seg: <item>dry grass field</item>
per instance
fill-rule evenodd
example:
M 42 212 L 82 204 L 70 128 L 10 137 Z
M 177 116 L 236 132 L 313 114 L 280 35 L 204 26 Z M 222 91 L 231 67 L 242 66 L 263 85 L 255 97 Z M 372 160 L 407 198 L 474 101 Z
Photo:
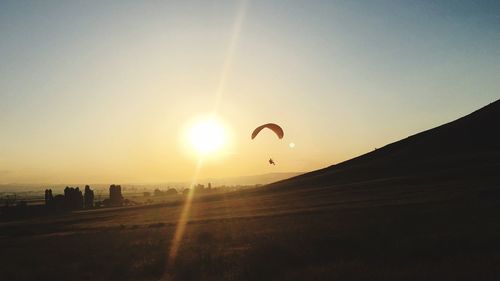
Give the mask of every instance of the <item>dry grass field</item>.
M 500 275 L 500 222 L 497 217 L 500 210 L 500 197 L 494 188 L 479 191 L 449 186 L 422 187 L 408 186 L 411 192 L 398 192 L 402 186 L 388 181 L 383 191 L 371 194 L 365 190 L 385 183 L 368 183 L 364 185 L 275 192 L 262 188 L 251 191 L 194 197 L 189 219 L 175 263 L 169 265 L 167 258 L 184 199 L 169 203 L 147 206 L 80 212 L 34 220 L 5 222 L 0 225 L 2 273 L 4 280 L 158 280 L 169 278 L 176 280 L 431 280 L 497 280 Z M 431 190 L 441 190 L 444 196 L 438 196 Z M 456 191 L 449 197 L 451 187 Z

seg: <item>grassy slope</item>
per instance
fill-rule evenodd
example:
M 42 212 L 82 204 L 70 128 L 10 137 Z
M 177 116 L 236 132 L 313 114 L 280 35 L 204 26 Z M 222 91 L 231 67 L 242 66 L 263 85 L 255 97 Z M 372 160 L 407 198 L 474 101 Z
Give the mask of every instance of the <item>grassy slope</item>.
M 305 186 L 309 188 L 317 186 L 329 186 L 339 183 L 348 183 L 394 177 L 423 180 L 430 179 L 431 183 L 437 180 L 455 179 L 475 181 L 480 180 L 498 183 L 498 171 L 500 167 L 500 99 L 462 118 L 435 128 L 422 132 L 342 163 L 276 183 L 271 186 L 279 187 L 300 188 Z

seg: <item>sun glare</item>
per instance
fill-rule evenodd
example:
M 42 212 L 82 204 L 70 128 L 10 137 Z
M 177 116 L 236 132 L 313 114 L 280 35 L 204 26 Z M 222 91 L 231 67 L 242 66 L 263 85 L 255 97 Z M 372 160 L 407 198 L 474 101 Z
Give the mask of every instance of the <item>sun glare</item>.
M 200 154 L 204 155 L 213 153 L 217 151 L 224 145 L 226 141 L 226 137 L 224 127 L 220 123 L 213 119 L 209 119 L 200 121 L 194 124 L 189 131 L 189 141 L 194 149 Z

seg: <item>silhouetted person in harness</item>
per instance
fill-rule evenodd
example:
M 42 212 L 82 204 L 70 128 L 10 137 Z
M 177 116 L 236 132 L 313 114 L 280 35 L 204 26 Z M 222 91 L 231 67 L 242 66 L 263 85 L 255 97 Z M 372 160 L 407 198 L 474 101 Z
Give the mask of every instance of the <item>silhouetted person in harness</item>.
M 271 157 L 269 160 L 269 164 L 271 165 L 275 165 L 275 163 L 272 159 Z

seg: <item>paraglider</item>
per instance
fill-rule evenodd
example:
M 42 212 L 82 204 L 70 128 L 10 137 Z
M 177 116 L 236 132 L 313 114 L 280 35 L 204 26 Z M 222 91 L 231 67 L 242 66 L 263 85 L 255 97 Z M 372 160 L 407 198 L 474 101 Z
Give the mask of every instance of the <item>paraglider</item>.
M 279 125 L 272 123 L 268 123 L 258 127 L 252 132 L 251 139 L 253 139 L 265 128 L 269 129 L 275 133 L 279 139 L 282 139 L 284 135 L 284 131 L 283 130 Z M 273 159 L 271 157 L 269 160 L 269 164 L 272 165 L 276 165 Z
M 251 139 L 254 139 L 260 132 L 262 130 L 265 128 L 267 128 L 271 130 L 277 135 L 279 139 L 282 139 L 284 135 L 284 131 L 283 130 L 279 125 L 272 123 L 268 123 L 255 128 L 252 134 Z

